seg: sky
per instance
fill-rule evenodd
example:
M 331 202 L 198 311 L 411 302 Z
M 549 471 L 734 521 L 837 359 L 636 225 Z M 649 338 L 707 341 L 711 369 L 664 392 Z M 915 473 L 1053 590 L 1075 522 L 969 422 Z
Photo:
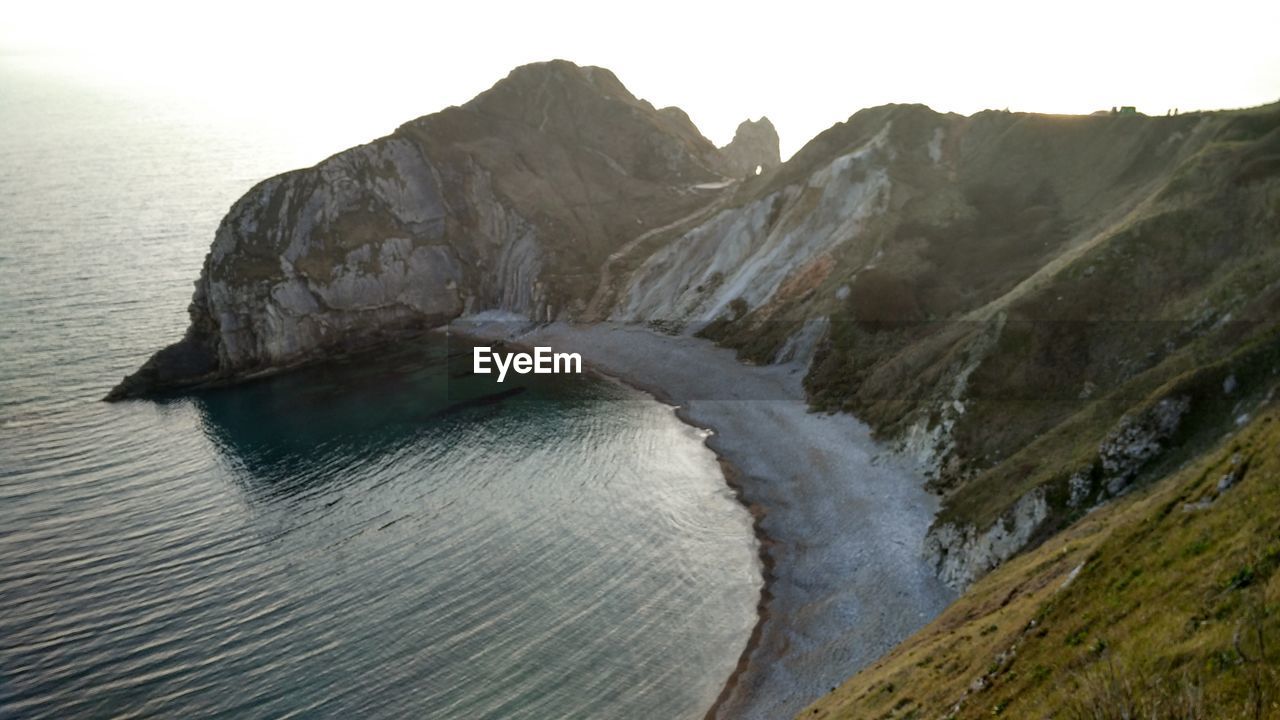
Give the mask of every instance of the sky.
M 655 0 L 631 4 L 553 0 L 517 2 L 271 2 L 267 0 L 188 3 L 129 0 L 8 0 L 0 25 L 0 61 L 31 64 L 107 87 L 139 89 L 207 107 L 207 112 L 306 129 L 335 150 L 385 134 L 406 120 L 466 101 L 521 64 L 555 58 L 610 68 L 639 98 L 683 108 L 710 139 L 724 145 L 742 119 L 768 115 L 780 132 L 784 158 L 816 134 L 863 108 L 891 102 L 921 102 L 941 111 L 969 113 L 988 108 L 1081 114 L 1128 104 L 1150 114 L 1256 105 L 1280 100 L 1280 2 L 1228 0 L 1205 3 L 1093 1 L 1050 2 L 707 2 Z

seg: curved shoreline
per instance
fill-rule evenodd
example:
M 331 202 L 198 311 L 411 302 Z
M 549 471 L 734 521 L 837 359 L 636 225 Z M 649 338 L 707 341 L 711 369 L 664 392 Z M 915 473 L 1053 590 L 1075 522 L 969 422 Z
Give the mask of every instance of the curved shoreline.
M 715 456 L 724 480 L 736 499 L 752 517 L 753 533 L 757 542 L 757 556 L 759 560 L 762 584 L 756 606 L 756 619 L 743 650 L 715 700 L 703 716 L 703 720 L 717 720 L 720 711 L 732 698 L 742 679 L 751 669 L 751 659 L 761 644 L 766 624 L 770 619 L 770 605 L 773 599 L 774 572 L 776 561 L 772 553 L 775 541 L 764 527 L 764 521 L 769 509 L 762 504 L 747 499 L 741 471 L 733 462 L 710 445 L 708 436 L 703 443 Z M 608 372 L 584 359 L 587 367 L 591 372 L 607 377 L 653 397 L 656 401 L 672 407 L 675 416 L 682 422 L 697 429 L 710 432 L 715 431 L 698 423 L 689 416 L 686 410 L 661 388 Z
M 870 438 L 869 428 L 850 416 L 810 413 L 799 382 L 804 370 L 797 366 L 749 366 L 738 361 L 733 351 L 692 337 L 660 335 L 639 326 L 602 323 L 576 326 L 561 323 L 539 326 L 513 319 L 469 318 L 446 329 L 468 338 L 581 353 L 585 367 L 646 393 L 673 408 L 681 421 L 710 432 L 704 443 L 718 458 L 726 483 L 752 515 L 763 579 L 755 624 L 737 664 L 704 719 L 790 717 L 935 617 L 953 598 L 921 556 L 922 541 L 938 504 L 923 487 L 923 479 L 900 465 Z
M 756 606 L 756 619 L 743 650 L 715 700 L 703 716 L 703 720 L 715 720 L 719 712 L 736 690 L 742 677 L 750 670 L 752 656 L 760 644 L 764 628 L 770 617 L 769 606 L 773 598 L 772 590 L 775 562 L 771 550 L 775 543 L 763 526 L 763 522 L 768 510 L 764 505 L 746 499 L 741 472 L 732 461 L 709 445 L 709 437 L 702 442 L 714 455 L 725 483 L 733 493 L 734 497 L 752 517 L 752 530 L 757 543 L 757 555 L 760 565 L 762 584 Z M 694 421 L 680 404 L 659 386 L 644 383 L 620 374 L 613 374 L 584 357 L 584 371 L 625 385 L 650 396 L 656 401 L 672 408 L 674 415 L 682 422 L 696 429 L 709 432 L 715 431 Z M 470 332 L 447 326 L 445 331 L 475 340 L 491 340 L 495 338 L 483 333 Z M 532 346 L 517 339 L 501 338 L 504 343 L 531 351 Z
M 746 500 L 737 467 L 717 453 L 717 459 L 726 483 L 734 493 L 735 497 L 753 517 L 753 529 L 758 545 L 758 556 L 761 564 L 762 586 L 756 608 L 757 618 L 742 653 L 714 702 L 704 715 L 704 720 L 715 720 L 720 710 L 729 700 L 737 689 L 741 679 L 751 668 L 751 659 L 762 640 L 765 626 L 770 618 L 770 604 L 773 598 L 772 586 L 774 582 L 774 561 L 771 551 L 774 542 L 763 527 L 763 521 L 768 509 L 763 506 Z M 681 420 L 693 425 L 688 419 L 681 416 Z M 680 417 L 678 408 L 676 414 Z
M 736 691 L 742 678 L 751 670 L 751 658 L 761 643 L 766 625 L 770 618 L 770 605 L 773 599 L 774 572 L 776 561 L 772 553 L 775 541 L 764 527 L 764 521 L 769 509 L 762 504 L 747 499 L 740 469 L 729 459 L 710 445 L 708 436 L 703 443 L 715 456 L 724 480 L 736 499 L 752 517 L 753 533 L 757 542 L 757 556 L 760 562 L 762 584 L 756 606 L 756 619 L 743 650 L 715 700 L 703 716 L 703 720 L 716 720 L 719 713 Z M 711 432 L 715 431 L 698 423 L 689 416 L 685 409 L 659 387 L 645 384 L 623 376 L 610 373 L 584 359 L 587 369 L 591 372 L 614 380 L 653 397 L 656 401 L 672 408 L 675 416 L 682 422 L 696 429 Z

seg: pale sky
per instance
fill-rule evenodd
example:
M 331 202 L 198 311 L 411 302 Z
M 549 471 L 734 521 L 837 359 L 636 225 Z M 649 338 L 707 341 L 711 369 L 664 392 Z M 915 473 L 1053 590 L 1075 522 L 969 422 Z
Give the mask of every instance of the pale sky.
M 332 151 L 386 133 L 404 121 L 472 98 L 521 63 L 556 58 L 611 68 L 635 94 L 660 106 L 679 105 L 716 144 L 726 143 L 740 120 L 767 114 L 779 129 L 785 158 L 817 133 L 862 108 L 890 102 L 923 102 L 937 110 L 970 113 L 987 108 L 1082 114 L 1116 105 L 1135 105 L 1144 112 L 1250 106 L 1280 100 L 1280 1 L 1148 2 L 816 2 L 736 3 L 655 0 L 630 5 L 570 1 L 403 3 L 368 0 L 330 5 L 317 2 L 176 2 L 67 0 L 9 1 L 0 21 L 0 50 L 11 63 L 39 58 L 96 83 L 137 87 L 207 104 L 211 111 L 301 127 L 334 139 Z

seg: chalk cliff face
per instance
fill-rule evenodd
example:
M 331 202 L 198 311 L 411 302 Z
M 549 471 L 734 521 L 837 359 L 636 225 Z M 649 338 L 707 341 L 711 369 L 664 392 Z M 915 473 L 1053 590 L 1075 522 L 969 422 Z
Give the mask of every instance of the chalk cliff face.
M 1174 116 L 1054 116 L 988 111 L 965 117 L 908 104 L 866 109 L 819 135 L 787 162 L 778 164 L 777 136 L 767 119 L 742 124 L 732 144 L 718 150 L 675 108 L 657 109 L 631 95 L 609 71 L 558 61 L 522 67 L 471 102 L 407 123 L 389 136 L 261 183 L 235 204 L 219 228 L 193 297 L 189 332 L 112 391 L 112 399 L 240 378 L 414 333 L 464 314 L 499 308 L 536 320 L 618 320 L 711 337 L 755 362 L 803 362 L 810 401 L 820 409 L 851 411 L 918 463 L 946 499 L 930 545 L 942 575 L 962 587 L 1018 550 L 1175 460 L 1178 452 L 1247 414 L 1270 375 L 1280 309 L 1280 107 Z
M 471 102 L 405 124 L 391 135 L 335 155 L 312 168 L 287 173 L 259 184 L 233 206 L 217 231 L 190 308 L 191 326 L 184 340 L 162 351 L 110 394 L 115 399 L 198 383 L 225 380 L 307 361 L 447 322 L 461 313 L 500 308 L 543 320 L 582 305 L 594 288 L 601 263 L 617 246 L 710 202 L 713 192 L 695 186 L 721 184 L 731 165 L 678 108 L 657 109 L 631 95 L 610 71 L 558 61 L 522 67 Z

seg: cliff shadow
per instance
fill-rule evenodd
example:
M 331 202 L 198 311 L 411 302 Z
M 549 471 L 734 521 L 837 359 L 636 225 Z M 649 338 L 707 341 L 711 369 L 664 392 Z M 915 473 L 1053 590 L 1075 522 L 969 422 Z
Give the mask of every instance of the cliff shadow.
M 599 399 L 601 392 L 585 389 L 580 378 L 509 377 L 499 385 L 492 377 L 471 374 L 471 344 L 438 336 L 429 337 L 318 364 L 230 387 L 202 391 L 191 396 L 205 434 L 253 493 L 274 496 L 310 492 L 329 484 L 342 484 L 369 465 L 387 461 L 413 444 L 432 443 L 444 446 L 457 440 L 460 425 L 490 421 L 500 414 L 513 423 L 537 422 L 541 432 L 556 433 L 556 418 L 581 402 Z

